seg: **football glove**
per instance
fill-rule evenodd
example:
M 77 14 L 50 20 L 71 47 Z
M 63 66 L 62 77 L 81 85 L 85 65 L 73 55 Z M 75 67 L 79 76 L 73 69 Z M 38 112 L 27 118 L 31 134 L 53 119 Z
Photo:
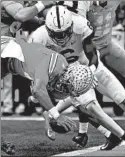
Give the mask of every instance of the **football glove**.
M 73 130 L 76 126 L 75 122 L 70 119 L 69 117 L 62 115 L 60 115 L 56 120 L 53 118 L 50 119 L 50 125 L 53 130 L 54 131 L 61 134 L 66 133 L 67 133 Z

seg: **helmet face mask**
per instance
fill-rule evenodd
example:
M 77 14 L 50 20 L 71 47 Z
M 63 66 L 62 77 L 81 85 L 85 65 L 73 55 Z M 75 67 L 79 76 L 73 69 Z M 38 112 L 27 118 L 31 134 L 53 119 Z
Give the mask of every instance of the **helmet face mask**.
M 55 43 L 60 46 L 65 46 L 66 43 L 71 39 L 73 31 L 73 22 L 72 25 L 65 30 L 63 31 L 55 31 L 51 29 L 46 26 L 46 28 L 50 37 L 54 42 Z
M 66 7 L 59 5 L 55 6 L 53 6 L 48 12 L 47 14 L 45 23 L 47 31 L 48 31 L 48 34 L 53 41 L 58 45 L 61 46 L 65 46 L 66 43 L 71 39 L 73 32 L 73 27 L 72 14 Z

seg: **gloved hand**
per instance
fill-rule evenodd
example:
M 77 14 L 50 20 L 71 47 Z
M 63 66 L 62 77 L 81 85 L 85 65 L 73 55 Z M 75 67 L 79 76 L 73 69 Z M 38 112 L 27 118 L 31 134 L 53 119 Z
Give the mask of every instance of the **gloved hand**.
M 53 130 L 54 131 L 61 134 L 66 133 L 67 133 L 72 130 L 75 128 L 73 127 L 77 127 L 76 126 L 75 122 L 70 119 L 69 117 L 62 115 L 60 115 L 56 120 L 53 118 L 50 119 L 50 125 Z

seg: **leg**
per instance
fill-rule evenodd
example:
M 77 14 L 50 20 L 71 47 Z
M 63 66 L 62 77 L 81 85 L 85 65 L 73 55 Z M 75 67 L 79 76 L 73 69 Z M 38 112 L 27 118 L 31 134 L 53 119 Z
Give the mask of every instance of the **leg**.
M 8 58 L 1 58 L 1 76 L 2 80 L 8 73 L 9 75 L 8 66 Z
M 87 121 L 92 125 L 102 134 L 106 137 L 106 144 L 105 144 L 99 149 L 104 150 L 110 150 L 114 148 L 116 146 L 121 142 L 121 139 L 119 138 L 108 130 L 101 125 L 99 123 L 94 117 L 89 114 L 88 113 L 84 108 L 83 110 L 83 108 L 81 105 L 76 108 L 80 111 L 78 112 L 81 112 L 81 115 L 84 115 L 81 117 L 86 119 L 86 121 Z M 79 146 L 84 148 L 85 146 L 85 144 L 87 144 L 88 137 L 86 133 L 82 134 L 78 133 L 78 135 L 74 136 L 72 140 Z
M 13 111 L 12 112 L 13 108 L 12 95 L 12 75 L 11 74 L 7 75 L 3 80 L 3 84 L 4 96 L 3 108 L 4 106 L 3 111 L 3 115 L 12 115 Z
M 95 73 L 98 80 L 98 85 L 97 90 L 103 94 L 109 97 L 118 105 L 123 109 L 125 110 L 125 90 L 122 85 L 116 77 L 104 66 L 102 62 L 100 62 L 98 67 L 96 73 Z
M 81 112 L 83 112 L 84 113 L 87 108 L 88 113 L 94 117 L 96 120 L 97 118 L 98 123 L 109 130 L 119 138 L 123 136 L 124 134 L 124 130 L 108 116 L 101 108 L 98 103 L 96 99 L 95 93 L 93 89 L 89 90 L 86 94 L 80 96 L 80 97 L 73 99 L 72 98 L 72 102 L 74 105 L 76 100 L 78 105 L 78 103 L 82 105 Z M 105 136 L 109 137 L 109 133 L 105 129 L 105 132 L 102 127 L 99 127 L 99 125 L 95 123 L 95 125 L 98 129 L 99 130 L 104 134 L 106 133 L 107 135 Z M 114 142 L 113 142 L 115 145 L 110 146 L 110 149 L 114 148 L 121 140 L 120 141 Z M 95 103 L 95 107 L 94 105 Z
M 88 128 L 89 122 L 88 124 L 89 121 L 88 116 L 90 116 L 86 114 L 82 112 L 82 114 L 80 111 L 79 106 L 77 109 L 79 113 L 78 112 L 79 118 L 79 130 L 77 135 L 73 137 L 72 141 L 73 139 L 73 143 L 74 141 L 77 145 L 77 147 L 82 147 L 83 149 L 86 145 L 88 141 L 88 135 L 87 134 Z
M 94 118 L 95 117 L 99 122 L 103 126 L 109 130 L 114 134 L 120 138 L 124 135 L 124 130 L 110 117 L 104 112 L 100 106 L 97 101 L 95 101 L 91 102 L 89 105 L 88 104 L 86 108 L 91 114 L 91 116 L 92 114 Z
M 84 146 L 87 144 L 88 138 L 87 134 L 88 126 L 88 118 L 85 122 L 86 117 L 87 119 L 86 114 L 85 116 L 82 112 L 82 116 L 79 111 L 79 131 L 78 135 L 73 138 L 73 140 L 77 145 L 78 146 L 86 147 Z M 56 106 L 57 110 L 60 112 L 62 112 L 66 109 L 72 105 L 70 97 L 69 97 L 64 100 L 59 101 L 59 102 Z
M 117 42 L 112 39 L 112 40 L 107 49 L 108 50 L 103 49 L 106 51 L 110 52 L 109 53 L 106 57 L 105 55 L 105 59 L 106 63 L 108 66 L 116 71 L 124 77 L 125 77 L 125 52 L 124 48 L 121 47 Z M 103 50 L 99 50 L 102 51 L 103 51 Z

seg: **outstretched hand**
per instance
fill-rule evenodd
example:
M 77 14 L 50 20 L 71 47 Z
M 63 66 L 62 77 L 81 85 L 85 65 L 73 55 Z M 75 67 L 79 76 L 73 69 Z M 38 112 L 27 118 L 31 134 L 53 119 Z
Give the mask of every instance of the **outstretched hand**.
M 61 134 L 62 133 L 67 133 L 73 130 L 76 126 L 75 122 L 71 120 L 72 119 L 68 117 L 63 115 L 61 115 L 57 118 L 59 119 L 54 120 L 56 119 L 52 118 L 50 120 L 50 124 L 53 130 L 54 131 Z

